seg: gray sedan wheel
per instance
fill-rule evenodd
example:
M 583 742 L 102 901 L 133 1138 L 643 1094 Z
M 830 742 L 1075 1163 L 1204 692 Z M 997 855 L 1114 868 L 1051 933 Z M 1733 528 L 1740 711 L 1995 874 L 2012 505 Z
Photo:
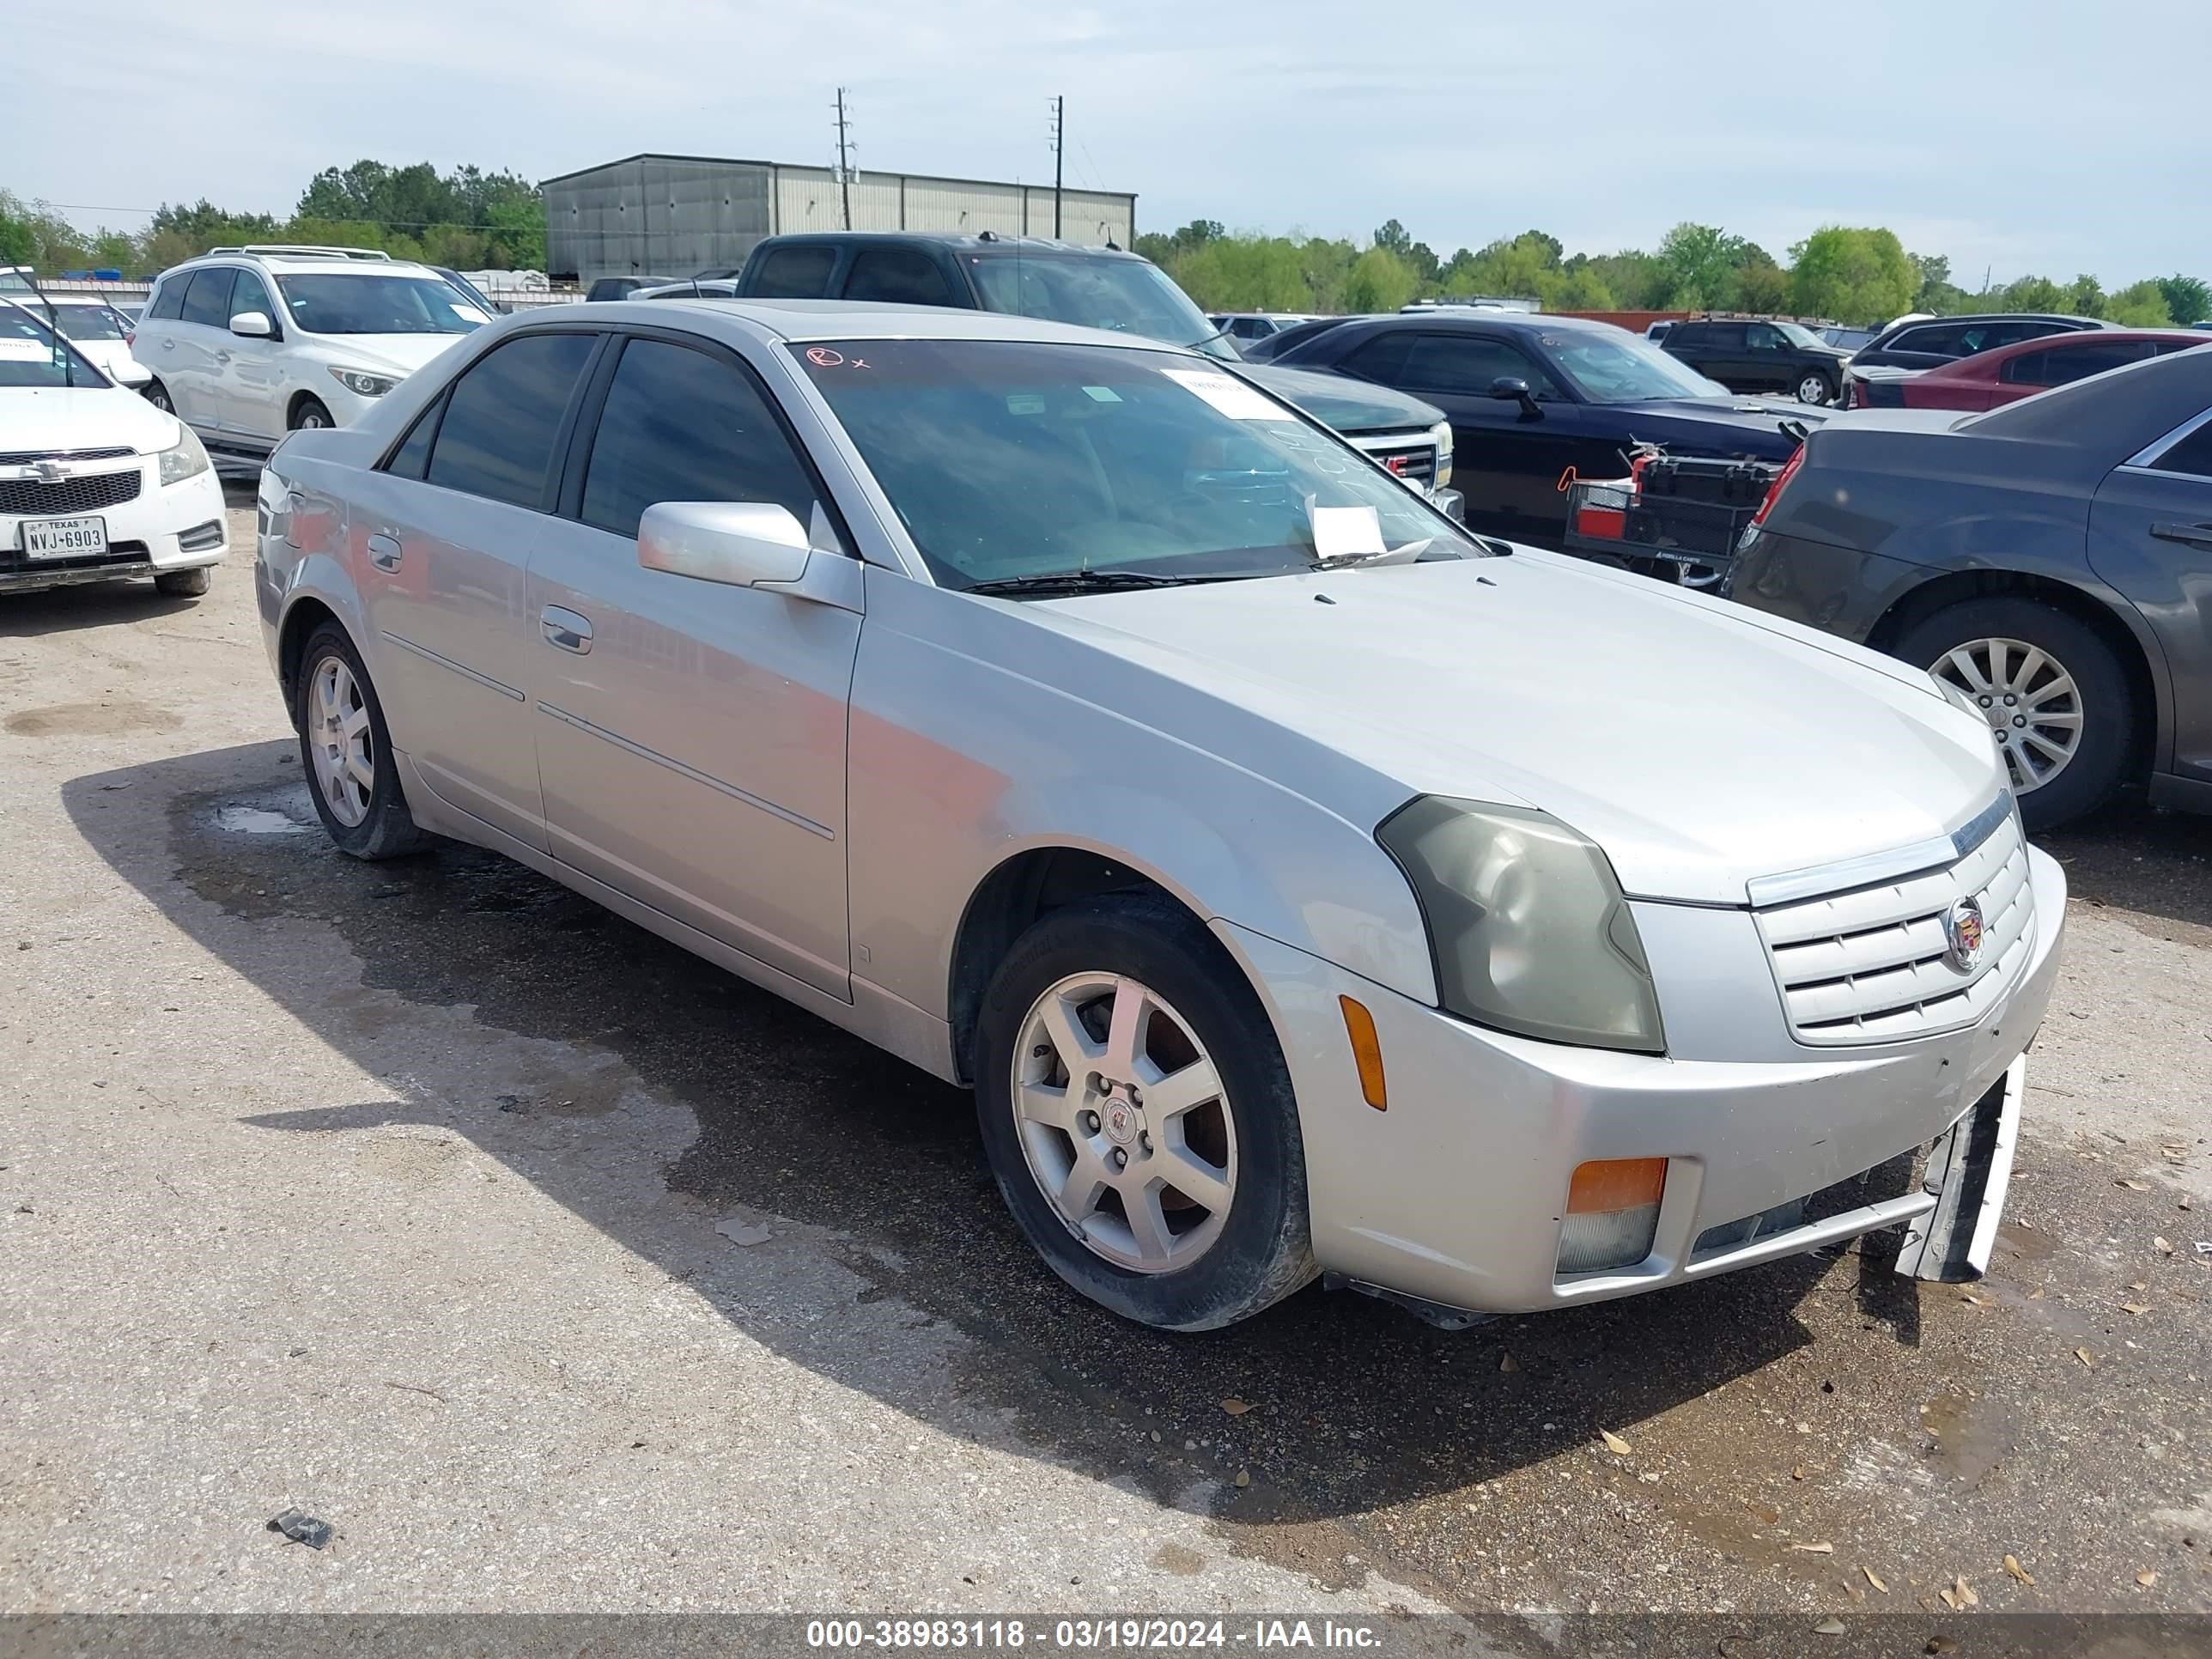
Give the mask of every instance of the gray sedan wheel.
M 391 757 L 390 739 L 373 686 L 349 635 L 335 623 L 325 623 L 309 637 L 301 659 L 295 716 L 312 799 L 326 831 L 342 851 L 368 861 L 422 851 L 431 840 L 414 822 Z
M 1302 1142 L 1291 1080 L 1272 1026 L 1243 973 L 1194 915 L 1163 896 L 1131 894 L 1083 901 L 1048 915 L 1018 939 L 994 975 L 981 1011 L 974 1048 L 979 1131 L 1001 1194 L 1025 1237 L 1064 1281 L 1117 1314 L 1161 1329 L 1204 1330 L 1243 1319 L 1302 1286 L 1313 1277 Z

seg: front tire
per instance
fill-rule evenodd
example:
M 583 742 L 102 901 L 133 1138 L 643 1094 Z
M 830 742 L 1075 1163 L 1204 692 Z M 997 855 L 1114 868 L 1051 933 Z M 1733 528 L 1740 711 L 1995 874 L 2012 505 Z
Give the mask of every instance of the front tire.
M 318 398 L 309 395 L 299 400 L 292 409 L 289 428 L 293 430 L 327 429 L 335 427 L 335 422 L 326 406 Z
M 1833 401 L 1838 394 L 1836 386 L 1822 374 L 1815 372 L 1803 374 L 1794 389 L 1796 398 L 1800 403 L 1813 405 L 1825 405 Z
M 1162 896 L 1092 899 L 1048 915 L 1017 940 L 988 988 L 977 1030 L 976 1097 L 982 1142 L 1002 1195 L 1022 1231 L 1059 1276 L 1084 1295 L 1135 1322 L 1177 1332 L 1216 1329 L 1255 1313 L 1310 1282 L 1317 1270 L 1311 1253 L 1303 1149 L 1291 1081 L 1271 1024 L 1243 974 L 1194 916 Z
M 419 852 L 429 846 L 431 838 L 416 825 L 403 795 L 380 702 L 352 641 L 340 627 L 326 623 L 311 635 L 303 652 L 295 694 L 295 724 L 299 729 L 302 766 L 319 817 L 337 847 L 350 855 L 370 862 Z
M 183 598 L 198 598 L 206 595 L 211 590 L 213 567 L 202 567 L 160 573 L 154 578 L 156 592 L 167 597 Z
M 173 399 L 166 386 L 157 379 L 149 382 L 143 391 L 143 396 L 157 409 L 173 416 L 176 413 Z
M 2096 630 L 2076 617 L 2033 599 L 1991 597 L 1950 605 L 1914 625 L 1899 641 L 1894 653 L 1966 694 L 1990 722 L 2027 828 L 2039 832 L 2094 811 L 2115 793 L 2127 766 L 2136 736 L 2134 696 L 2119 658 Z

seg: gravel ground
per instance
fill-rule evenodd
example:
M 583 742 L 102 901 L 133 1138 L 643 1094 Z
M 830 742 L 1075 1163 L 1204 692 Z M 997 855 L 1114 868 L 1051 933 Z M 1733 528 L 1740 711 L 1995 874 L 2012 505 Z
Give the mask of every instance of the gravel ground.
M 199 604 L 120 586 L 0 600 L 0 840 L 14 854 L 0 906 L 0 1609 L 1642 1609 L 1945 1613 L 1963 1577 L 1983 1611 L 2204 1611 L 2212 1601 L 2211 1342 L 2212 911 L 2212 823 L 2124 808 L 2051 842 L 2075 884 L 2063 977 L 2037 1051 L 2012 1207 L 1990 1278 L 1974 1289 L 1912 1285 L 1856 1249 L 1630 1302 L 1445 1335 L 1359 1297 L 1311 1291 L 1230 1333 L 1180 1340 L 1134 1330 L 1072 1296 L 1026 1251 L 991 1190 L 967 1099 L 509 864 L 464 848 L 373 868 L 337 856 L 314 823 L 252 611 L 250 489 L 232 489 L 232 558 Z M 328 1549 L 291 1546 L 264 1523 L 294 1504 L 335 1526 Z

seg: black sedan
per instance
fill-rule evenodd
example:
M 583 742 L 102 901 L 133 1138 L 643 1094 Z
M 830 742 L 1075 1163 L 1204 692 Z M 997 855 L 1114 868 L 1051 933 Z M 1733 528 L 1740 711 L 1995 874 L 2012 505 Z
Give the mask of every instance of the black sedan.
M 1867 410 L 1814 432 L 1763 507 L 1729 575 L 1729 595 L 1744 604 L 1859 641 L 1925 668 L 1991 725 L 2030 829 L 2049 828 L 2096 808 L 2130 775 L 2148 777 L 2153 803 L 2212 812 L 2212 351 L 2155 357 L 1982 414 Z
M 1484 533 L 1558 548 L 1565 532 L 1568 481 L 1624 476 L 1626 452 L 1639 443 L 1656 443 L 1679 455 L 1785 461 L 1796 449 L 1799 431 L 1826 418 L 1821 410 L 1732 394 L 1639 337 L 1607 324 L 1517 312 L 1440 312 L 1348 319 L 1286 343 L 1268 361 L 1284 367 L 1326 370 L 1406 391 L 1443 409 L 1453 428 L 1455 452 L 1454 482 L 1464 496 L 1468 526 Z

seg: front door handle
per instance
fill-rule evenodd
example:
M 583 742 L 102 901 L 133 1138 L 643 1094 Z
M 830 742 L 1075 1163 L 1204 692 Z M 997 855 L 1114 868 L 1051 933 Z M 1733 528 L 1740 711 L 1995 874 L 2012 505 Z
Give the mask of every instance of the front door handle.
M 578 654 L 589 653 L 593 635 L 592 625 L 588 618 L 562 607 L 547 605 L 541 613 L 541 625 L 546 641 L 554 647 Z
M 367 543 L 368 556 L 370 562 L 377 568 L 388 573 L 398 571 L 402 562 L 404 550 L 399 541 L 391 535 L 380 532 L 370 536 Z
M 2212 523 L 2187 524 L 2170 523 L 2153 523 L 2149 532 L 2155 538 L 2212 550 Z
M 231 354 L 227 351 L 220 351 L 216 354 L 216 361 L 219 363 L 228 364 L 231 360 Z
M 162 350 L 174 350 L 176 342 L 171 339 L 165 339 L 160 343 Z

